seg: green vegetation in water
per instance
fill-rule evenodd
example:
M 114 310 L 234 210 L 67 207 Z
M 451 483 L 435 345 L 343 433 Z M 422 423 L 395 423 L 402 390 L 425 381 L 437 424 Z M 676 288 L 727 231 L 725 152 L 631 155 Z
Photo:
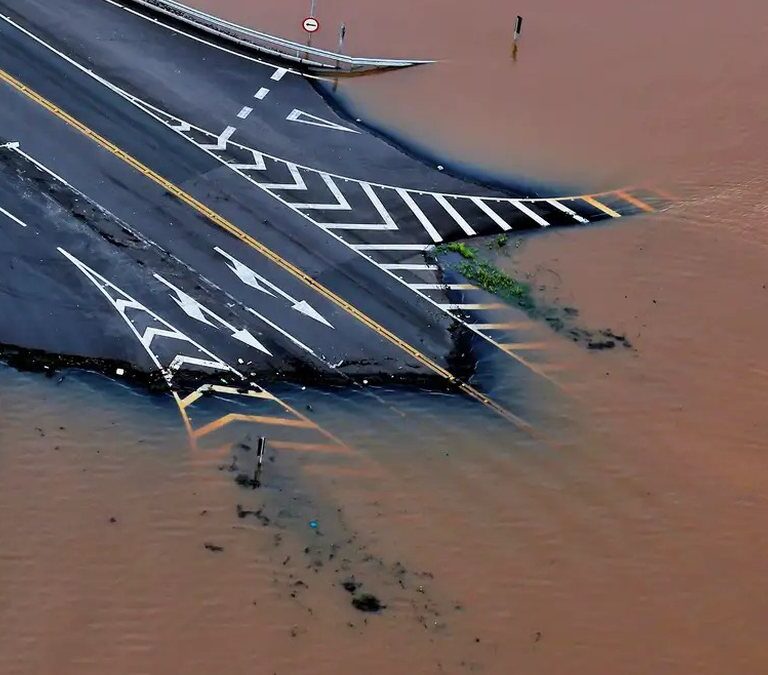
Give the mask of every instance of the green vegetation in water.
M 501 248 L 505 247 L 508 242 L 508 235 L 504 234 L 500 234 L 488 243 L 488 247 L 492 249 L 495 248 L 501 249 Z
M 460 263 L 457 270 L 467 279 L 473 281 L 485 290 L 509 301 L 514 301 L 522 307 L 533 308 L 533 302 L 530 295 L 530 286 L 515 279 L 493 265 L 484 261 L 471 260 Z
M 477 259 L 478 249 L 475 248 L 468 245 L 463 242 L 449 242 L 451 243 L 441 244 L 435 248 L 435 253 L 439 254 L 443 254 L 447 252 L 454 252 L 460 254 L 465 260 L 473 260 Z

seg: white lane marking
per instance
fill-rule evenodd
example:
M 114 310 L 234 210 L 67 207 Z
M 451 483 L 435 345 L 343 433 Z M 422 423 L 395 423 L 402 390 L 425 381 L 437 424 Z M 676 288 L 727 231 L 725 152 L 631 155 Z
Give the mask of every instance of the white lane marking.
M 397 225 L 379 198 L 370 184 L 361 181 L 359 184 L 383 220 L 383 223 L 376 223 L 372 224 L 366 223 L 345 223 L 341 224 L 333 223 L 316 223 L 322 227 L 329 229 L 364 230 L 376 230 L 381 231 L 394 230 L 398 229 Z
M 581 216 L 574 211 L 555 199 L 550 199 L 546 201 L 559 210 L 571 216 L 576 220 L 581 223 L 589 223 L 588 219 Z
M 257 184 L 269 190 L 296 190 L 303 191 L 307 189 L 306 183 L 301 175 L 298 166 L 292 163 L 285 163 L 295 183 L 281 184 Z
M 227 165 L 235 169 L 246 170 L 256 170 L 263 171 L 267 168 L 263 156 L 254 149 L 251 153 L 253 157 L 253 164 L 229 164 Z
M 500 323 L 475 323 L 470 325 L 478 330 L 504 330 L 525 329 L 529 329 L 534 325 L 533 321 L 527 321 L 508 322 Z
M 452 284 L 450 283 L 446 284 L 432 283 L 434 284 L 426 283 L 417 283 L 413 284 L 409 283 L 407 285 L 411 288 L 417 290 L 478 290 L 477 287 L 471 284 Z
M 415 215 L 431 238 L 435 243 L 439 243 L 443 241 L 443 239 L 410 195 L 405 189 L 399 188 L 396 191 Z
M 185 37 L 236 57 L 270 67 L 274 69 L 274 64 L 268 62 L 227 48 L 194 35 L 176 27 L 172 27 L 164 23 L 153 17 L 149 17 L 140 13 L 113 0 L 106 0 L 111 4 L 123 10 L 149 22 L 160 26 L 168 30 L 179 34 Z M 328 78 L 306 74 L 290 69 L 280 69 L 295 75 L 309 79 L 332 81 L 332 78 Z
M 329 120 L 317 116 L 295 108 L 286 118 L 287 121 L 295 122 L 318 127 L 352 133 L 359 134 L 360 131 L 346 127 Z
M 14 150 L 19 148 L 20 144 L 17 140 L 12 142 L 8 142 L 4 144 L 0 145 L 0 149 L 9 149 Z
M 202 144 L 200 147 L 207 150 L 222 150 L 226 149 L 227 143 L 236 130 L 236 127 L 228 126 L 217 138 L 217 142 L 213 144 Z
M 523 213 L 530 217 L 530 218 L 543 227 L 549 227 L 549 222 L 537 214 L 528 207 L 517 200 L 510 200 L 511 203 Z
M 246 106 L 244 106 L 239 112 L 236 116 L 240 119 L 247 119 L 248 116 L 253 112 L 253 108 Z
M 26 228 L 27 224 L 22 221 L 12 214 L 0 206 L 0 212 L 12 221 L 14 222 L 22 227 Z
M 58 246 L 57 250 L 75 265 L 107 299 L 120 315 L 142 345 L 152 361 L 171 386 L 173 377 L 173 372 L 185 363 L 204 366 L 216 370 L 230 371 L 242 378 L 242 374 L 173 326 L 93 270 L 63 248 Z M 177 354 L 167 368 L 163 366 L 151 347 L 155 337 L 167 337 L 176 341 L 186 342 L 207 358 Z M 126 313 L 129 309 L 147 314 L 164 328 L 149 327 L 141 334 Z
M 470 236 L 476 235 L 476 231 L 470 226 L 464 218 L 449 202 L 443 195 L 436 195 L 435 198 L 438 202 L 459 225 L 466 234 Z
M 306 351 L 316 358 L 319 358 L 313 350 L 305 344 L 258 312 L 250 307 L 246 307 L 245 310 L 252 314 L 278 332 L 302 349 Z M 326 363 L 323 359 L 319 359 L 325 363 Z
M 286 68 L 279 67 L 275 70 L 270 79 L 274 81 L 279 81 L 283 78 L 285 74 L 289 72 Z
M 507 223 L 480 198 L 476 197 L 472 197 L 471 200 L 474 203 L 503 230 L 507 231 L 512 229 L 510 225 Z
M 264 291 L 264 287 L 270 289 L 290 302 L 293 309 L 333 329 L 335 327 L 329 322 L 316 310 L 306 301 L 300 301 L 293 297 L 234 257 L 219 247 L 213 249 L 228 260 L 233 263 L 234 267 L 229 265 L 226 266 L 237 275 L 245 284 L 263 292 L 266 292 L 274 297 L 274 294 L 268 291 Z M 255 286 L 253 282 L 257 282 Z
M 261 87 L 254 96 L 257 100 L 262 100 L 270 93 L 270 89 L 263 87 Z
M 393 251 L 410 251 L 425 252 L 432 249 L 434 245 L 412 244 L 351 244 L 343 242 L 348 246 L 358 251 L 372 250 Z M 339 237 L 337 237 L 341 241 L 345 241 Z M 396 279 L 395 275 L 391 275 Z
M 386 270 L 402 270 L 425 271 L 438 271 L 438 265 L 404 263 L 388 264 L 383 263 L 379 265 Z
M 177 295 L 171 297 L 187 315 L 210 326 L 215 327 L 207 318 L 208 316 L 232 333 L 231 337 L 272 357 L 271 352 L 254 336 L 246 328 L 238 329 L 209 309 L 159 275 L 155 273 L 154 277 L 173 291 Z
M 298 208 L 312 210 L 340 210 L 351 211 L 352 208 L 333 180 L 328 174 L 322 173 L 321 177 L 337 201 L 337 204 L 312 204 L 300 203 L 294 204 Z
M 437 304 L 440 308 L 448 310 L 478 310 L 499 309 L 504 307 L 505 305 L 498 303 L 478 303 L 476 304 Z

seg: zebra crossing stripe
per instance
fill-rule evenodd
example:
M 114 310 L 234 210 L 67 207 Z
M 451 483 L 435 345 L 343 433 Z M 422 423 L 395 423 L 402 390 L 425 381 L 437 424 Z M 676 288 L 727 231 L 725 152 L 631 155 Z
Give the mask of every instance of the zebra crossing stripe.
M 429 235 L 435 243 L 439 243 L 443 241 L 442 237 L 437 231 L 407 191 L 402 188 L 397 188 L 396 191 L 411 210 Z
M 496 212 L 481 199 L 477 197 L 472 197 L 471 200 L 474 203 L 503 230 L 507 231 L 512 229 L 510 225 L 499 216 Z
M 542 227 L 549 227 L 550 223 L 537 214 L 524 204 L 517 200 L 510 200 L 511 205 L 512 204 L 522 212 L 528 216 Z
M 435 195 L 436 201 L 446 210 L 468 236 L 473 236 L 477 234 L 476 232 L 463 217 L 450 203 L 443 195 Z
M 562 212 L 567 214 L 574 218 L 577 221 L 583 224 L 589 223 L 588 219 L 581 216 L 574 211 L 555 199 L 547 200 L 547 204 L 548 203 Z
M 583 196 L 581 199 L 601 211 L 612 217 L 617 218 L 621 217 L 621 214 L 615 211 L 601 202 L 596 199 L 592 197 L 587 196 Z

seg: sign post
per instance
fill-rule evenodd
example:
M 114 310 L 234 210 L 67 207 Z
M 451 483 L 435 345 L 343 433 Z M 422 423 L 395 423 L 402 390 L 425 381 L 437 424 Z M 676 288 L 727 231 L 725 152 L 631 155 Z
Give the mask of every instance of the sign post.
M 517 60 L 518 46 L 518 41 L 521 35 L 522 29 L 523 17 L 519 15 L 516 18 L 514 31 L 513 35 L 512 56 L 513 60 Z
M 312 43 L 312 36 L 319 28 L 319 23 L 316 18 L 317 0 L 311 0 L 310 12 L 308 17 L 303 20 L 303 28 L 308 34 L 308 46 L 311 47 Z
M 343 54 L 343 46 L 345 38 L 346 32 L 346 25 L 342 22 L 339 29 L 338 52 L 339 54 Z M 337 58 L 336 64 L 337 70 L 340 66 L 340 62 Z

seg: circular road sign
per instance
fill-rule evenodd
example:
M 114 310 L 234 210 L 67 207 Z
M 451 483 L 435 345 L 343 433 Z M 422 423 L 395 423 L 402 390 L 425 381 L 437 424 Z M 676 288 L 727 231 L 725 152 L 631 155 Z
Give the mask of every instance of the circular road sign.
M 314 17 L 308 17 L 304 19 L 302 26 L 304 30 L 309 33 L 313 33 L 319 30 L 320 25 L 318 20 Z

